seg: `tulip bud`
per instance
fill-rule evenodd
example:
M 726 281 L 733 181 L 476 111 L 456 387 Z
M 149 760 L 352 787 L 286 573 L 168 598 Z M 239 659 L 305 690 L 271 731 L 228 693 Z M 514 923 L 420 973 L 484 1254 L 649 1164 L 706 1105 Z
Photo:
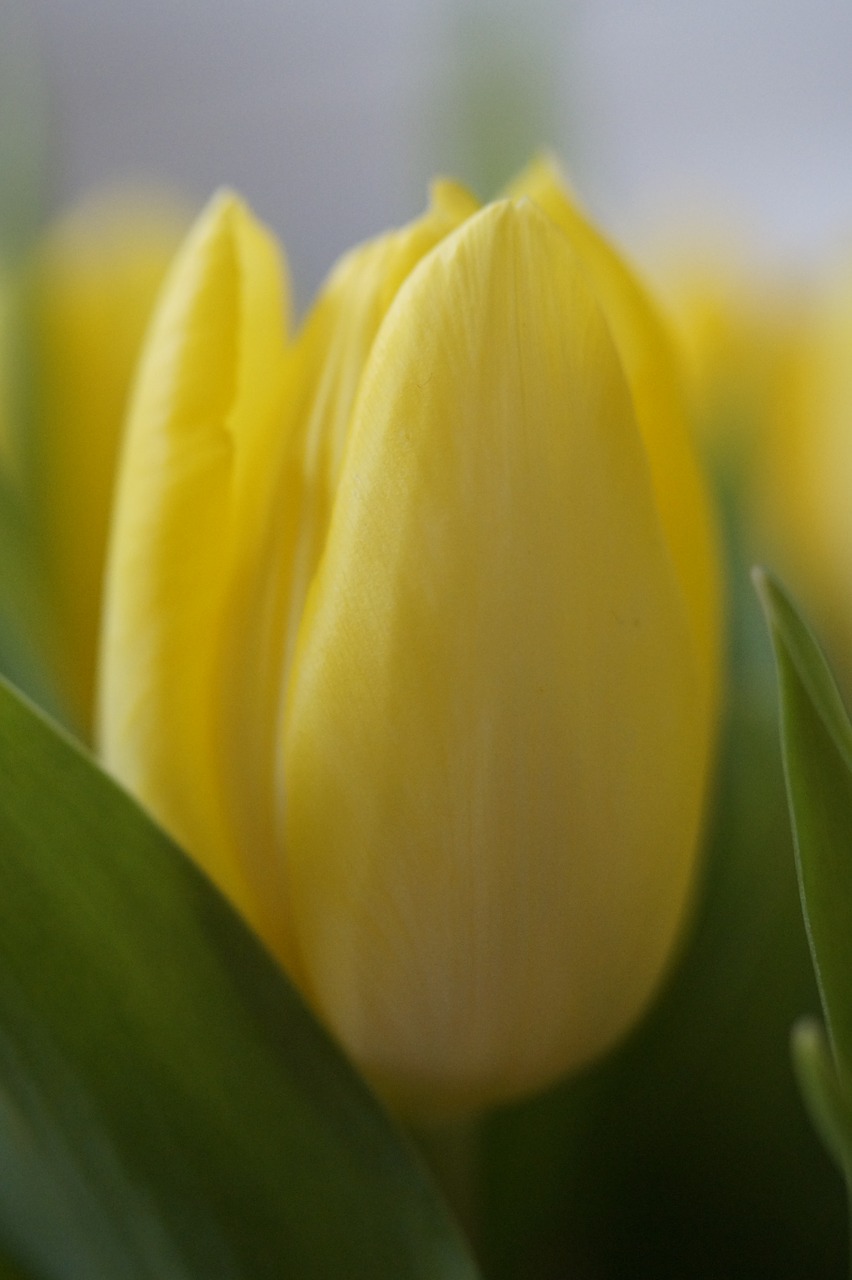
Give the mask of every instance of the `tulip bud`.
M 657 986 L 681 929 L 692 883 L 717 697 L 718 588 L 708 508 L 691 455 L 667 342 L 638 285 L 541 166 L 522 178 L 532 198 L 510 198 L 481 209 L 459 187 L 439 185 L 423 218 L 351 253 L 337 268 L 295 340 L 286 336 L 279 256 L 270 238 L 235 197 L 219 197 L 195 229 L 173 271 L 148 340 L 129 424 L 113 526 L 101 670 L 101 748 L 105 762 L 231 896 L 370 1079 L 399 1107 L 434 1113 L 485 1106 L 537 1088 L 598 1056 L 635 1022 Z

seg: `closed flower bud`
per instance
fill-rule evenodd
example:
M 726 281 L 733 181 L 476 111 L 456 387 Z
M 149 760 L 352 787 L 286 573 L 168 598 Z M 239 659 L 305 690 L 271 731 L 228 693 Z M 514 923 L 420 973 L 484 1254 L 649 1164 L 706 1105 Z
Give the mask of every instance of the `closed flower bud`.
M 463 189 L 440 183 L 423 218 L 344 257 L 296 337 L 288 337 L 281 264 L 273 241 L 234 196 L 219 196 L 194 230 L 172 273 L 147 343 L 128 429 L 113 526 L 101 663 L 100 742 L 105 762 L 232 897 L 366 1075 L 400 1108 L 437 1113 L 488 1105 L 535 1089 L 598 1056 L 631 1026 L 648 1003 L 672 953 L 690 897 L 716 707 L 718 583 L 707 504 L 689 449 L 677 378 L 665 337 L 637 283 L 570 203 L 547 165 L 524 174 L 510 198 L 480 209 Z

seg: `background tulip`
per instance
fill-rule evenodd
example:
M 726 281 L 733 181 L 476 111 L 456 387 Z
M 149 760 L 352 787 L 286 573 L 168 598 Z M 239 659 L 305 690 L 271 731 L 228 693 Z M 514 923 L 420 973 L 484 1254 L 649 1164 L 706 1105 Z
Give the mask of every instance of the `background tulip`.
M 44 646 L 65 714 L 85 738 L 91 736 L 97 642 L 104 558 L 117 457 L 132 376 L 156 294 L 186 226 L 178 205 L 164 197 L 129 190 L 104 192 L 86 201 L 54 223 L 34 248 L 30 284 L 28 339 L 33 386 L 29 433 L 11 442 L 12 464 L 32 505 L 32 519 L 50 612 Z
M 787 440 L 782 441 L 774 474 L 784 557 L 778 561 L 824 635 L 848 689 L 852 674 L 852 520 L 849 497 L 852 474 L 852 433 L 849 426 L 852 409 L 852 271 L 848 262 L 837 266 L 811 306 L 802 354 L 797 397 L 792 401 Z
M 535 199 L 503 200 L 480 211 L 460 188 L 440 184 L 425 217 L 354 252 L 337 268 L 296 340 L 287 339 L 282 271 L 273 242 L 236 199 L 221 196 L 195 229 L 172 274 L 150 334 L 131 414 L 113 527 L 101 672 L 101 747 L 105 761 L 232 896 L 365 1071 L 399 1106 L 435 1112 L 485 1105 L 535 1088 L 604 1051 L 643 1011 L 672 952 L 690 895 L 715 711 L 718 597 L 710 521 L 686 438 L 676 372 L 661 328 L 635 282 L 543 170 L 524 179 Z
M 810 283 L 808 289 L 739 266 L 734 255 L 695 251 L 661 276 L 668 291 L 680 339 L 688 357 L 696 419 L 702 424 L 705 448 L 729 498 L 746 559 L 773 566 L 792 586 L 825 636 L 841 669 L 848 672 L 852 617 L 850 604 L 849 445 L 849 353 L 852 348 L 852 293 L 849 270 L 834 270 L 828 284 Z M 768 664 L 770 652 L 761 638 Z

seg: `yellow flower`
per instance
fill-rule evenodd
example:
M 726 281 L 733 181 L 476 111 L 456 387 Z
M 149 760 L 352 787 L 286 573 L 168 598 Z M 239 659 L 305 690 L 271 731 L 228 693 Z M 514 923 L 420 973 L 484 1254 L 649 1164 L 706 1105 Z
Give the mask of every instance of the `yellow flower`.
M 810 303 L 801 290 L 757 271 L 735 252 L 697 241 L 691 248 L 681 250 L 659 269 L 658 283 L 671 311 L 675 332 L 684 350 L 695 410 L 708 453 L 735 484 L 739 483 L 751 494 L 756 537 L 759 526 L 771 527 L 777 520 L 772 494 L 778 469 L 785 470 L 789 461 L 780 457 L 793 442 L 798 411 L 799 389 L 811 320 Z
M 706 449 L 728 484 L 748 558 L 769 564 L 787 580 L 812 615 L 837 642 L 840 659 L 852 636 L 849 582 L 852 569 L 852 522 L 847 492 L 852 450 L 848 424 L 852 401 L 849 354 L 852 349 L 852 290 L 849 276 L 837 275 L 828 291 L 761 273 L 736 255 L 703 247 L 684 253 L 660 275 L 675 319 L 675 329 L 688 356 L 696 418 L 703 424 Z
M 14 462 L 14 447 L 12 427 L 13 378 L 13 336 L 15 324 L 14 309 L 14 285 L 5 264 L 0 261 L 0 472 L 8 476 L 12 473 Z
M 275 244 L 235 196 L 217 197 L 195 229 L 174 268 L 150 333 L 130 418 L 112 535 L 101 664 L 100 739 L 104 761 L 232 897 L 368 1076 L 398 1106 L 436 1112 L 487 1105 L 534 1089 L 597 1056 L 629 1028 L 647 1004 L 671 955 L 689 901 L 716 706 L 719 589 L 707 503 L 689 449 L 675 371 L 663 331 L 631 274 L 572 206 L 549 166 L 534 166 L 511 197 L 481 209 L 461 187 L 439 183 L 422 218 L 354 251 L 339 263 L 298 335 L 288 337 L 281 262 Z
M 798 348 L 795 385 L 788 392 L 783 432 L 779 433 L 778 454 L 772 474 L 778 553 L 776 558 L 823 633 L 846 683 L 852 682 L 852 428 L 852 265 L 849 261 L 833 270 L 829 283 L 816 288 Z
M 14 441 L 5 452 L 32 502 L 52 616 L 46 646 L 60 693 L 80 731 L 88 737 L 91 731 L 102 577 L 117 453 L 127 406 L 130 382 L 157 291 L 187 225 L 183 216 L 172 203 L 149 194 L 111 191 L 92 197 L 56 222 L 37 248 L 32 271 L 31 302 L 33 376 L 38 392 L 31 457 L 14 457 Z

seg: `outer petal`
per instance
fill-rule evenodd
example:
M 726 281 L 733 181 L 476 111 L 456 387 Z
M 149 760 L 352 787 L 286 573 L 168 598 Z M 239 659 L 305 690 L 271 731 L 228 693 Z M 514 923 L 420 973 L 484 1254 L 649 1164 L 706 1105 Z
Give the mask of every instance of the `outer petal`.
M 277 908 L 275 865 L 262 838 L 269 814 L 258 812 L 247 826 L 245 796 L 260 768 L 256 724 L 240 707 L 241 675 L 238 659 L 247 622 L 233 607 L 243 590 L 240 578 L 267 514 L 279 442 L 285 370 L 284 289 L 278 252 L 270 238 L 233 196 L 217 197 L 194 229 L 173 270 L 148 341 L 131 412 L 117 500 L 106 591 L 101 671 L 100 740 L 104 761 L 198 859 L 260 929 Z M 248 848 L 265 868 L 265 884 L 251 892 L 237 850 Z
M 54 227 L 38 252 L 34 285 L 34 338 L 40 396 L 31 471 L 25 478 L 35 503 L 42 553 L 55 620 L 48 647 L 59 685 L 83 734 L 92 731 L 96 653 L 107 532 L 121 431 L 127 411 L 131 380 L 158 289 L 186 226 L 176 209 L 147 195 L 105 195 L 80 207 Z
M 657 503 L 677 572 L 687 601 L 693 640 L 699 659 L 707 723 L 716 719 L 719 697 L 721 592 L 715 531 L 707 494 L 694 454 L 686 396 L 669 336 L 642 285 L 570 199 L 554 164 L 539 159 L 517 178 L 509 193 L 528 196 L 540 206 L 566 234 L 583 263 L 608 322 L 625 369 L 651 469 Z
M 286 751 L 290 895 L 302 977 L 317 1008 L 376 1081 L 407 1104 L 483 1105 L 542 1083 L 594 1056 L 621 1034 L 645 1005 L 671 950 L 691 881 L 706 748 L 687 616 L 656 512 L 652 481 L 617 357 L 583 272 L 563 237 L 535 206 L 506 203 L 487 208 L 429 255 L 401 289 L 376 342 L 357 407 L 326 549 L 306 610 L 292 673 Z

